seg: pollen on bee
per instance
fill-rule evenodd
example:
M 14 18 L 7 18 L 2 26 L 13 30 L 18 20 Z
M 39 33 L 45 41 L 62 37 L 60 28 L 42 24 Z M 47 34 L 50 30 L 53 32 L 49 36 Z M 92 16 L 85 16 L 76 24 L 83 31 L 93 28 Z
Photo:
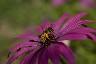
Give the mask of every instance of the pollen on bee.
M 48 47 L 48 44 L 49 46 L 51 42 L 54 41 L 55 37 L 54 34 L 54 30 L 50 27 L 48 28 L 39 36 L 40 40 L 40 42 L 43 46 Z
M 47 33 L 43 33 L 45 34 L 42 34 L 40 39 L 41 39 L 42 42 L 45 42 L 47 38 L 48 40 L 49 38 L 49 37 Z

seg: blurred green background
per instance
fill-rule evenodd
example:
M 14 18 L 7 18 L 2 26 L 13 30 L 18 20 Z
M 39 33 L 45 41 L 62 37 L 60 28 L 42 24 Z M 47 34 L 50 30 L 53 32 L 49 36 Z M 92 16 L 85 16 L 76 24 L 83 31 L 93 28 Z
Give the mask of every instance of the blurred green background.
M 50 21 L 54 21 L 56 20 L 65 13 L 76 14 L 79 12 L 84 12 L 88 13 L 88 16 L 85 18 L 88 19 L 95 21 L 96 19 L 96 8 L 86 8 L 80 7 L 80 3 L 76 0 L 71 0 L 68 2 L 64 3 L 64 4 L 57 7 L 52 5 L 51 1 L 49 0 L 0 0 L 0 64 L 5 64 L 6 61 L 8 57 L 7 58 L 8 54 L 8 47 L 9 49 L 12 44 L 13 44 L 15 40 L 15 36 L 18 34 L 22 33 L 24 30 L 26 28 L 30 26 L 34 26 L 33 27 L 39 24 L 46 19 L 48 19 Z M 96 64 L 96 44 L 91 41 L 87 40 L 88 41 L 80 41 L 78 42 L 74 41 L 70 44 L 76 56 L 76 59 L 77 63 L 75 64 Z M 92 27 L 96 27 L 95 25 L 91 25 Z

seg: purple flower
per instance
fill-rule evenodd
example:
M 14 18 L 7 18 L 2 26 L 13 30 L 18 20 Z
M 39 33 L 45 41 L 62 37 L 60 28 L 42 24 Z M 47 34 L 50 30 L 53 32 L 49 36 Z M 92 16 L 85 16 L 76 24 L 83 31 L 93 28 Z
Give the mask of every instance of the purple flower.
M 52 1 L 52 5 L 55 6 L 59 6 L 65 3 L 67 0 L 50 0 Z
M 17 36 L 17 38 L 19 38 L 23 40 L 22 42 L 17 44 L 10 49 L 10 53 L 9 58 L 7 64 L 10 64 L 17 59 L 22 56 L 24 56 L 23 60 L 21 60 L 20 64 L 48 64 L 49 59 L 53 64 L 60 64 L 60 58 L 64 58 L 65 59 L 67 64 L 75 64 L 75 59 L 74 55 L 71 50 L 70 47 L 66 46 L 62 41 L 67 40 L 81 40 L 90 39 L 96 41 L 96 29 L 91 28 L 85 25 L 86 23 L 90 23 L 92 21 L 85 20 L 81 20 L 82 17 L 85 16 L 85 13 L 81 13 L 79 14 L 78 14 L 74 16 L 69 16 L 68 14 L 64 14 L 61 18 L 54 23 L 52 23 L 52 24 L 46 21 L 47 22 L 45 22 L 36 29 L 37 34 L 37 36 L 35 32 L 34 34 L 30 31 L 27 31 L 27 32 Z
M 96 5 L 96 3 L 95 5 L 96 1 L 94 0 L 80 0 L 80 2 L 81 6 L 89 8 L 93 7 L 92 8 L 94 7 L 95 9 Z

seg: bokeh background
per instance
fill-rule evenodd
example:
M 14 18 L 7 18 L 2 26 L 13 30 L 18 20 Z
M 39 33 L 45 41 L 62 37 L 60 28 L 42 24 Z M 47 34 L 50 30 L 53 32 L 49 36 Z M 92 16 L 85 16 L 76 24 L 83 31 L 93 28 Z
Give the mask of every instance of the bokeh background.
M 15 36 L 18 34 L 22 33 L 26 28 L 30 26 L 34 27 L 34 26 L 38 25 L 46 19 L 47 19 L 52 22 L 54 22 L 56 20 L 65 13 L 68 13 L 73 15 L 78 13 L 81 12 L 85 12 L 89 14 L 86 17 L 86 19 L 93 20 L 91 21 L 96 21 L 96 0 L 94 0 L 94 3 L 91 3 L 95 5 L 93 6 L 85 6 L 79 1 L 81 0 L 67 0 L 64 2 L 60 4 L 55 4 L 51 1 L 53 0 L 0 0 L 0 64 L 6 64 L 6 61 L 8 57 L 8 50 L 12 44 L 16 41 Z M 76 64 L 96 64 L 96 43 L 89 40 L 85 40 L 87 41 L 72 41 L 72 43 L 70 45 L 76 56 Z M 96 24 L 92 25 L 89 26 L 93 27 L 96 27 Z M 18 64 L 18 62 L 17 62 L 13 64 Z M 87 0 L 86 1 L 87 3 Z

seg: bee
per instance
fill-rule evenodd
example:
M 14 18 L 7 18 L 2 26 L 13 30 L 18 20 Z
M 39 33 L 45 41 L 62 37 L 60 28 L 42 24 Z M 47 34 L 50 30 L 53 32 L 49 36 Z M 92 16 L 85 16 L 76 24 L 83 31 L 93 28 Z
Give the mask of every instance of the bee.
M 40 36 L 40 41 L 44 43 L 44 42 L 52 40 L 54 37 L 53 32 L 54 34 L 54 30 L 50 27 L 46 29 Z

